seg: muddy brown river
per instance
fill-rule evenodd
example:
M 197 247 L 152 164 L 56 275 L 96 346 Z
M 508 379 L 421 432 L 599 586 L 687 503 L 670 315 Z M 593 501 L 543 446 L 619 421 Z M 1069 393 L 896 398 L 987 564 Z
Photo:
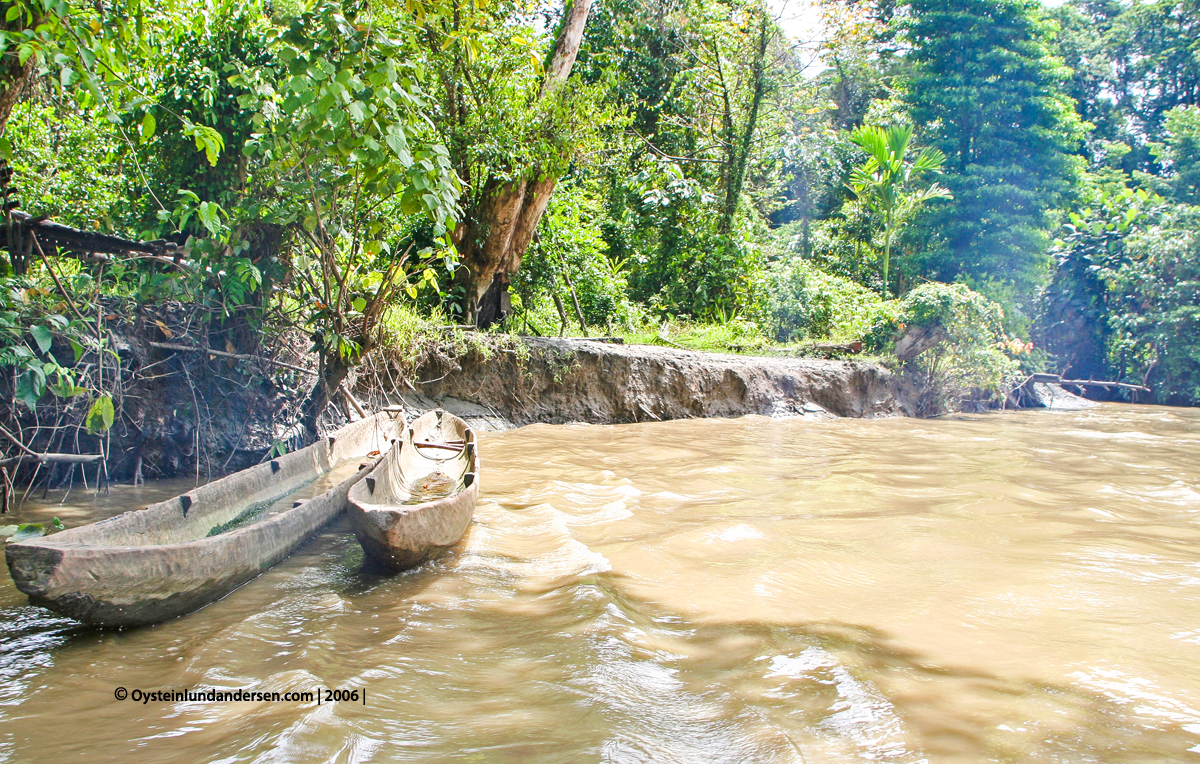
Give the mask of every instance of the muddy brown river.
M 1200 762 L 1200 410 L 1108 405 L 1087 412 L 1020 412 L 924 421 L 695 420 L 620 426 L 536 426 L 482 437 L 483 497 L 468 537 L 451 554 L 414 572 L 390 577 L 368 567 L 343 518 L 292 557 L 223 600 L 184 618 L 127 633 L 91 631 L 26 602 L 4 572 L 0 581 L 0 761 L 309 762 Z M 18 519 L 62 518 L 69 526 L 93 521 L 189 487 L 176 482 L 143 489 L 118 488 L 95 503 L 77 489 L 64 505 L 26 503 Z M 116 689 L 280 692 L 365 689 L 365 701 L 116 700 Z

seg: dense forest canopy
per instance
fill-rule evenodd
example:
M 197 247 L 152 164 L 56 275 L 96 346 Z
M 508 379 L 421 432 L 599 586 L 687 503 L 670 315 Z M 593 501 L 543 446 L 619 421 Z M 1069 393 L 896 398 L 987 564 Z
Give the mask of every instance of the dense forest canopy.
M 35 329 L 81 344 L 94 333 L 72 305 L 107 295 L 138 301 L 188 300 L 230 338 L 296 328 L 312 336 L 323 374 L 307 408 L 310 428 L 344 375 L 384 340 L 397 312 L 524 333 L 595 332 L 643 337 L 688 336 L 710 346 L 749 350 L 861 341 L 874 353 L 888 353 L 905 332 L 922 326 L 936 346 L 910 361 L 922 373 L 997 392 L 1021 374 L 1039 371 L 1149 383 L 1163 402 L 1200 403 L 1200 2 L 1075 0 L 1050 8 L 1034 0 L 820 1 L 824 39 L 797 41 L 787 36 L 772 5 L 756 0 L 570 0 L 563 6 L 515 0 L 81 2 L 68 0 L 2 2 L 0 104 L 7 224 L 3 360 L 21 379 L 18 398 L 32 408 L 43 395 L 81 395 L 69 366 L 53 360 Z M 21 238 L 20 211 L 86 230 L 177 244 L 175 263 L 120 258 L 100 268 L 68 250 L 46 252 Z

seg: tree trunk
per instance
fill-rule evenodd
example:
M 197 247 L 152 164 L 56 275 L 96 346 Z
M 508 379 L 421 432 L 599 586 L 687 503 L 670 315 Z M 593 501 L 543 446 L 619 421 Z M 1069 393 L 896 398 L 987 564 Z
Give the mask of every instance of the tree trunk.
M 350 367 L 339 360 L 331 360 L 325 367 L 303 405 L 300 424 L 304 427 L 304 442 L 309 443 L 316 441 L 318 433 L 318 422 L 338 389 L 349 373 Z
M 725 193 L 718 230 L 724 237 L 732 233 L 738 206 L 742 195 L 753 145 L 753 139 L 757 130 L 760 110 L 767 91 L 767 55 L 772 36 L 768 24 L 768 19 L 765 8 L 759 8 L 759 28 L 750 68 L 752 89 L 748 113 L 739 133 L 735 133 L 735 120 L 727 90 L 724 99 L 727 148 L 724 183 Z M 718 70 L 720 65 L 718 48 Z
M 35 56 L 30 56 L 24 64 L 20 63 L 15 44 L 0 58 L 0 134 L 3 134 L 12 110 L 18 101 L 32 77 L 35 60 Z M 14 20 L 0 19 L 0 29 L 10 37 L 15 37 L 28 30 L 35 29 L 45 20 L 40 16 L 35 16 L 30 24 L 26 25 L 26 19 L 23 14 Z M 10 3 L 3 3 L 2 8 L 7 11 L 10 7 Z
M 466 321 L 485 328 L 503 319 L 508 311 L 508 287 L 531 241 L 557 182 L 557 177 L 545 176 L 536 165 L 527 169 L 520 179 L 511 181 L 490 180 L 486 183 L 474 216 L 460 224 L 453 235 L 464 266 L 460 280 L 467 290 L 464 296 Z M 544 97 L 566 81 L 569 76 L 579 50 L 592 0 L 576 0 L 567 6 L 539 97 Z

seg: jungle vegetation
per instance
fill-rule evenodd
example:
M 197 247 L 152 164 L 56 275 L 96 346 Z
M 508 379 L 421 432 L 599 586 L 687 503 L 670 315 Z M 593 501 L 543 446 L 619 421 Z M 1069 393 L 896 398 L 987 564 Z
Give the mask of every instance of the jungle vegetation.
M 857 342 L 882 355 L 910 327 L 937 326 L 945 340 L 913 361 L 923 373 L 958 379 L 961 390 L 1000 391 L 1023 373 L 1045 371 L 1150 384 L 1161 401 L 1192 405 L 1200 401 L 1200 7 L 1196 0 L 1072 0 L 1053 8 L 1032 0 L 820 0 L 821 40 L 793 40 L 772 5 L 758 0 L 569 0 L 563 5 L 517 0 L 11 0 L 0 3 L 0 140 L 6 231 L 14 231 L 14 210 L 85 230 L 177 244 L 175 260 L 112 257 L 99 265 L 79 252 L 38 250 L 8 237 L 0 287 L 0 363 L 13 369 L 13 402 L 34 409 L 47 396 L 87 398 L 89 427 L 102 431 L 113 412 L 104 392 L 50 349 L 56 341 L 76 348 L 75 359 L 104 352 L 96 301 L 186 302 L 238 352 L 253 352 L 256 336 L 294 329 L 311 336 L 321 375 L 305 411 L 309 430 L 343 377 L 386 339 L 398 313 L 442 324 L 530 334 L 589 333 L 755 353 Z

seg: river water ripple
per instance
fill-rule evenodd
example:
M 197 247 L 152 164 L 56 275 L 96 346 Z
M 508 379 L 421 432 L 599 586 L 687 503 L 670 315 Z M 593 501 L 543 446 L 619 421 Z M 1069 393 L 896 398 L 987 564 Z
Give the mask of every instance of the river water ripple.
M 293 557 L 215 605 L 156 627 L 114 634 L 88 630 L 27 603 L 4 572 L 0 585 L 0 761 L 446 762 L 1099 762 L 1200 761 L 1200 410 L 1108 405 L 1087 412 L 1022 412 L 933 420 L 694 420 L 619 426 L 536 426 L 482 437 L 483 497 L 468 537 L 449 555 L 414 572 L 391 577 L 366 566 L 345 521 L 337 521 Z M 151 702 L 114 701 L 116 689 L 240 688 L 282 692 L 318 687 L 367 689 L 367 703 Z M 118 488 L 101 504 L 26 504 L 19 519 L 61 518 L 74 526 L 183 490 L 177 482 L 138 490 Z

